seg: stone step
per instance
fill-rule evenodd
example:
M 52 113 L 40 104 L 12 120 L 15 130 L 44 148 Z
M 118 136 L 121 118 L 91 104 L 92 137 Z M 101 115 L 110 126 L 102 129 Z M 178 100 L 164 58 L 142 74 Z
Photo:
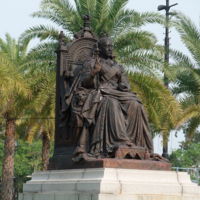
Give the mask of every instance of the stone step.
M 184 196 L 178 195 L 180 196 L 174 195 L 149 195 L 123 195 L 103 194 L 99 194 L 77 193 L 59 193 L 50 192 L 48 193 L 24 193 L 19 195 L 19 200 L 199 200 L 199 197 L 195 196 Z
M 80 169 L 55 171 L 37 172 L 32 175 L 32 180 L 24 184 L 23 193 L 23 200 L 63 200 L 68 200 L 68 196 L 72 196 L 70 200 L 78 198 L 77 200 L 98 200 L 107 200 L 109 193 L 111 199 L 120 200 L 157 200 L 157 196 L 159 196 L 160 200 L 200 200 L 200 187 L 196 184 L 191 182 L 189 175 L 184 172 L 164 171 L 124 169 L 102 168 L 95 169 Z M 86 195 L 88 197 L 84 199 Z

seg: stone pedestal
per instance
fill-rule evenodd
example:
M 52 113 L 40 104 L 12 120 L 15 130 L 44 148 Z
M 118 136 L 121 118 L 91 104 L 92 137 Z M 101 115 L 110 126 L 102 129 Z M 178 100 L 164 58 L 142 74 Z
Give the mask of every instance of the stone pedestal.
M 184 172 L 166 171 L 145 170 L 127 169 L 101 168 L 95 168 L 91 169 L 78 169 L 58 170 L 34 173 L 31 181 L 29 181 L 24 185 L 23 192 L 18 199 L 22 200 L 200 200 L 200 187 L 193 183 L 192 183 L 188 174 Z
M 157 170 L 165 170 L 163 171 L 171 170 L 171 163 L 162 161 L 145 160 L 127 159 L 123 159 L 109 158 L 99 159 L 83 160 L 79 162 L 73 162 L 72 159 L 67 159 L 62 156 L 57 156 L 55 160 L 55 158 L 50 160 L 51 161 L 49 167 L 48 165 L 49 170 L 71 169 L 77 169 L 96 168 L 111 168 L 128 169 Z

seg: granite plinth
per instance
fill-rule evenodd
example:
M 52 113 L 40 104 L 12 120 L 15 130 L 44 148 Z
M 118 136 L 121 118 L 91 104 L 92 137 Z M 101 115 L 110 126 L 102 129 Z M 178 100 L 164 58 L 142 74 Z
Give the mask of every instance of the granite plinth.
M 112 168 L 129 169 L 133 169 L 152 170 L 171 170 L 171 164 L 167 162 L 161 161 L 142 160 L 128 159 L 116 159 L 109 158 L 101 159 L 87 160 L 83 160 L 77 163 L 68 160 L 64 160 L 63 157 L 58 158 L 53 162 L 51 161 L 49 166 L 49 170 L 69 169 L 74 169 L 93 168 Z
M 31 181 L 29 181 L 24 185 L 23 192 L 20 196 L 19 200 L 200 200 L 200 187 L 193 183 L 192 183 L 188 174 L 184 172 L 167 171 L 145 170 L 103 168 L 95 168 L 93 169 L 81 169 L 57 170 L 34 173 Z

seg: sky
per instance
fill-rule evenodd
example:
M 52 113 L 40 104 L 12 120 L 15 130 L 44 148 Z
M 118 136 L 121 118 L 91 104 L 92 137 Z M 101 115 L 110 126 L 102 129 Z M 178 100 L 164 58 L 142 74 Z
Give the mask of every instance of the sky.
M 200 1 L 198 0 L 170 0 L 170 5 L 177 3 L 178 3 L 178 5 L 174 7 L 172 7 L 170 11 L 176 10 L 182 12 L 189 17 L 190 17 L 193 22 L 199 27 L 200 27 Z M 136 10 L 141 12 L 152 11 L 158 12 L 157 9 L 158 5 L 164 5 L 166 4 L 166 0 L 130 0 L 128 6 L 128 7 Z M 170 32 L 170 42 L 171 48 L 175 49 L 180 50 L 185 53 L 188 54 L 188 52 L 182 43 L 177 32 L 176 33 L 175 29 L 171 29 Z M 152 32 L 157 36 L 159 45 L 164 43 L 164 35 L 165 31 L 164 28 L 159 25 L 150 25 L 146 27 L 145 28 L 145 29 Z M 163 10 L 162 11 L 158 11 L 164 14 L 166 12 Z
M 19 37 L 21 33 L 30 27 L 35 25 L 42 24 L 49 24 L 49 22 L 45 20 L 40 19 L 31 17 L 31 13 L 38 11 L 41 0 L 1 0 L 0 15 L 0 38 L 4 38 L 5 33 L 9 33 L 12 37 L 17 38 Z M 170 5 L 178 2 L 178 6 L 172 8 L 171 11 L 175 9 L 175 10 L 180 11 L 184 13 L 191 18 L 194 23 L 198 26 L 200 17 L 200 0 L 170 0 Z M 129 0 L 127 8 L 136 10 L 142 12 L 149 11 L 153 11 L 157 12 L 157 5 L 165 4 L 166 0 Z M 184 52 L 184 53 L 188 53 L 186 49 L 181 42 L 177 33 L 173 28 L 170 33 L 170 43 L 171 47 Z M 164 43 L 164 27 L 157 25 L 150 25 L 143 28 L 152 32 L 157 36 L 159 45 Z M 180 141 L 183 140 L 183 136 L 175 137 L 175 132 L 173 132 L 170 137 L 169 147 L 170 151 L 177 148 Z M 156 152 L 160 153 L 162 149 L 160 145 L 161 138 L 157 137 L 154 141 L 155 147 Z
M 5 1 L 1 0 L 0 15 L 0 38 L 4 37 L 5 33 L 10 33 L 12 37 L 18 38 L 20 34 L 28 28 L 34 25 L 43 24 L 49 24 L 49 22 L 41 19 L 31 17 L 31 13 L 39 10 L 39 5 L 42 0 L 7 0 Z M 171 10 L 175 9 L 179 11 L 183 12 L 190 17 L 195 24 L 199 25 L 200 8 L 200 4 L 199 0 L 170 0 L 170 4 L 178 3 L 178 5 Z M 129 0 L 127 8 L 134 9 L 141 12 L 148 11 L 153 11 L 157 12 L 157 6 L 161 4 L 165 4 L 166 0 Z M 159 25 L 152 25 L 144 28 L 154 33 L 155 33 L 158 38 L 160 44 L 164 43 L 163 42 L 164 34 L 164 28 Z M 171 40 L 170 42 L 172 47 L 178 49 L 185 50 L 179 39 L 178 34 L 172 28 L 170 35 Z M 165 11 L 160 11 L 163 12 Z

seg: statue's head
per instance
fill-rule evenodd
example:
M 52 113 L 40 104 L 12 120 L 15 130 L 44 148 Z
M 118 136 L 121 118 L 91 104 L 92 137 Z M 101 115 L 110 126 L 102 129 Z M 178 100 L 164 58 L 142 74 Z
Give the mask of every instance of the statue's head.
M 101 56 L 105 57 L 106 58 L 111 58 L 112 60 L 113 56 L 113 47 L 111 38 L 107 36 L 104 36 L 100 38 L 99 41 L 99 47 Z

